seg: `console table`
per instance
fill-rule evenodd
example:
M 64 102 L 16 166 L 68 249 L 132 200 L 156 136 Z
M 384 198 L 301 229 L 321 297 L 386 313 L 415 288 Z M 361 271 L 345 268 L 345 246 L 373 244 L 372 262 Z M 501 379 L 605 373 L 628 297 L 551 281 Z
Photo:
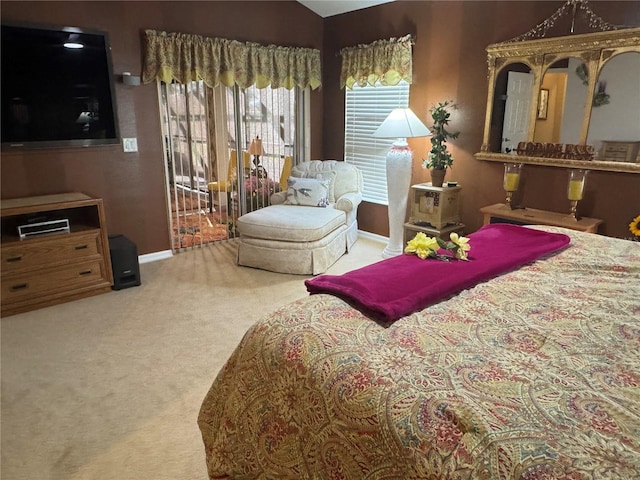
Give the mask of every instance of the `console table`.
M 594 218 L 582 217 L 577 221 L 572 219 L 568 213 L 565 214 L 529 208 L 513 209 L 513 210 L 504 204 L 500 203 L 493 205 L 484 207 L 479 210 L 484 216 L 484 224 L 493 223 L 500 223 L 501 220 L 505 220 L 509 223 L 524 225 L 536 224 L 562 227 L 575 230 L 592 233 L 596 233 L 599 225 L 603 223 L 603 220 Z
M 110 291 L 113 279 L 105 217 L 102 200 L 90 197 L 81 193 L 66 193 L 4 200 L 0 200 L 1 240 L 1 316 L 7 316 Z M 65 223 L 69 227 L 52 232 L 40 227 L 52 221 Z M 27 227 L 32 230 L 42 229 L 38 234 L 19 235 Z

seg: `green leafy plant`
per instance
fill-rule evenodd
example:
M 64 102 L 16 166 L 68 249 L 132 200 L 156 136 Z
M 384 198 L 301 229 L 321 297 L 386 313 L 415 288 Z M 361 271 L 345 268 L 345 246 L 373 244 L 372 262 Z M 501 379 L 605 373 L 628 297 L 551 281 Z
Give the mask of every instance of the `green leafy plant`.
M 448 100 L 431 107 L 429 111 L 434 122 L 431 128 L 432 135 L 430 139 L 432 146 L 427 158 L 423 162 L 423 167 L 427 169 L 437 169 L 441 170 L 451 166 L 453 162 L 451 155 L 448 151 L 446 143 L 448 139 L 455 139 L 459 137 L 460 132 L 450 132 L 447 128 L 451 114 L 450 110 L 455 110 L 459 107 L 452 100 Z

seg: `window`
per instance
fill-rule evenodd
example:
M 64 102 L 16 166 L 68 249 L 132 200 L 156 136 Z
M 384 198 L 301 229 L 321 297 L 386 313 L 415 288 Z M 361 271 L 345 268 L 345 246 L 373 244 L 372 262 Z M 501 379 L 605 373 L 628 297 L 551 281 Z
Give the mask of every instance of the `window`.
M 236 234 L 235 225 L 238 216 L 268 204 L 271 193 L 280 190 L 289 165 L 309 158 L 309 95 L 307 89 L 258 89 L 254 86 L 245 89 L 220 85 L 212 89 L 206 86 L 203 81 L 194 81 L 187 85 L 159 82 L 159 93 L 166 160 L 166 170 L 174 250 L 230 238 Z M 262 141 L 263 153 L 252 157 L 248 153 L 252 140 L 257 137 Z M 258 169 L 266 174 L 257 175 Z
M 253 139 L 259 136 L 265 153 L 260 156 L 261 165 L 266 169 L 271 179 L 279 180 L 282 169 L 282 162 L 287 155 L 298 158 L 302 157 L 302 151 L 296 151 L 297 126 L 304 130 L 304 125 L 299 123 L 297 104 L 300 100 L 301 91 L 297 88 L 289 90 L 283 88 L 273 89 L 269 88 L 259 89 L 254 86 L 244 89 L 237 87 L 231 88 L 225 88 L 226 98 L 226 128 L 229 151 L 236 148 L 236 137 L 240 136 L 240 144 L 243 150 L 247 151 Z
M 387 205 L 386 158 L 387 153 L 395 139 L 383 139 L 371 137 L 374 132 L 394 108 L 408 108 L 409 92 L 409 84 L 402 80 L 397 86 L 384 86 L 379 83 L 374 87 L 370 86 L 360 87 L 354 85 L 353 89 L 346 89 L 345 108 L 345 161 L 358 167 L 363 174 L 364 182 L 363 199 L 370 202 Z

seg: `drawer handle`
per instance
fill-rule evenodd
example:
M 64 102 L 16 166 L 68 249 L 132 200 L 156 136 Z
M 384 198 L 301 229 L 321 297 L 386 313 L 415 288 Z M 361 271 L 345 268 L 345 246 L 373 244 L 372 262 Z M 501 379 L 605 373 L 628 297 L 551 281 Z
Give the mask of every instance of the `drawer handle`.
M 11 286 L 10 290 L 13 291 L 19 291 L 28 288 L 28 283 L 21 283 L 23 284 L 18 284 Z
M 17 262 L 22 260 L 22 256 L 20 255 L 21 256 L 11 257 L 6 259 L 6 262 L 10 263 L 13 262 Z
M 84 270 L 80 272 L 79 271 L 79 275 L 84 276 L 88 275 L 92 273 L 92 270 Z
M 75 246 L 75 250 L 80 250 L 87 249 L 88 247 L 88 245 L 84 244 L 86 245 L 81 245 Z

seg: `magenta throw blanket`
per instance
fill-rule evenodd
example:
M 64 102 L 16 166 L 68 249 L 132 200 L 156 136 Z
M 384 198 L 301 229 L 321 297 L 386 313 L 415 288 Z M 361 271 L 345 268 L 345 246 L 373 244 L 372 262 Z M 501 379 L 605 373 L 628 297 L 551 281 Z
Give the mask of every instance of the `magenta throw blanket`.
M 470 261 L 453 260 L 449 262 L 433 259 L 422 260 L 414 255 L 400 255 L 339 276 L 323 275 L 304 281 L 308 291 L 312 294 L 326 293 L 338 296 L 368 316 L 384 322 L 391 322 L 411 313 L 425 308 L 456 293 L 519 267 L 565 247 L 570 241 L 569 236 L 508 224 L 490 224 L 469 235 L 471 249 L 468 256 Z

